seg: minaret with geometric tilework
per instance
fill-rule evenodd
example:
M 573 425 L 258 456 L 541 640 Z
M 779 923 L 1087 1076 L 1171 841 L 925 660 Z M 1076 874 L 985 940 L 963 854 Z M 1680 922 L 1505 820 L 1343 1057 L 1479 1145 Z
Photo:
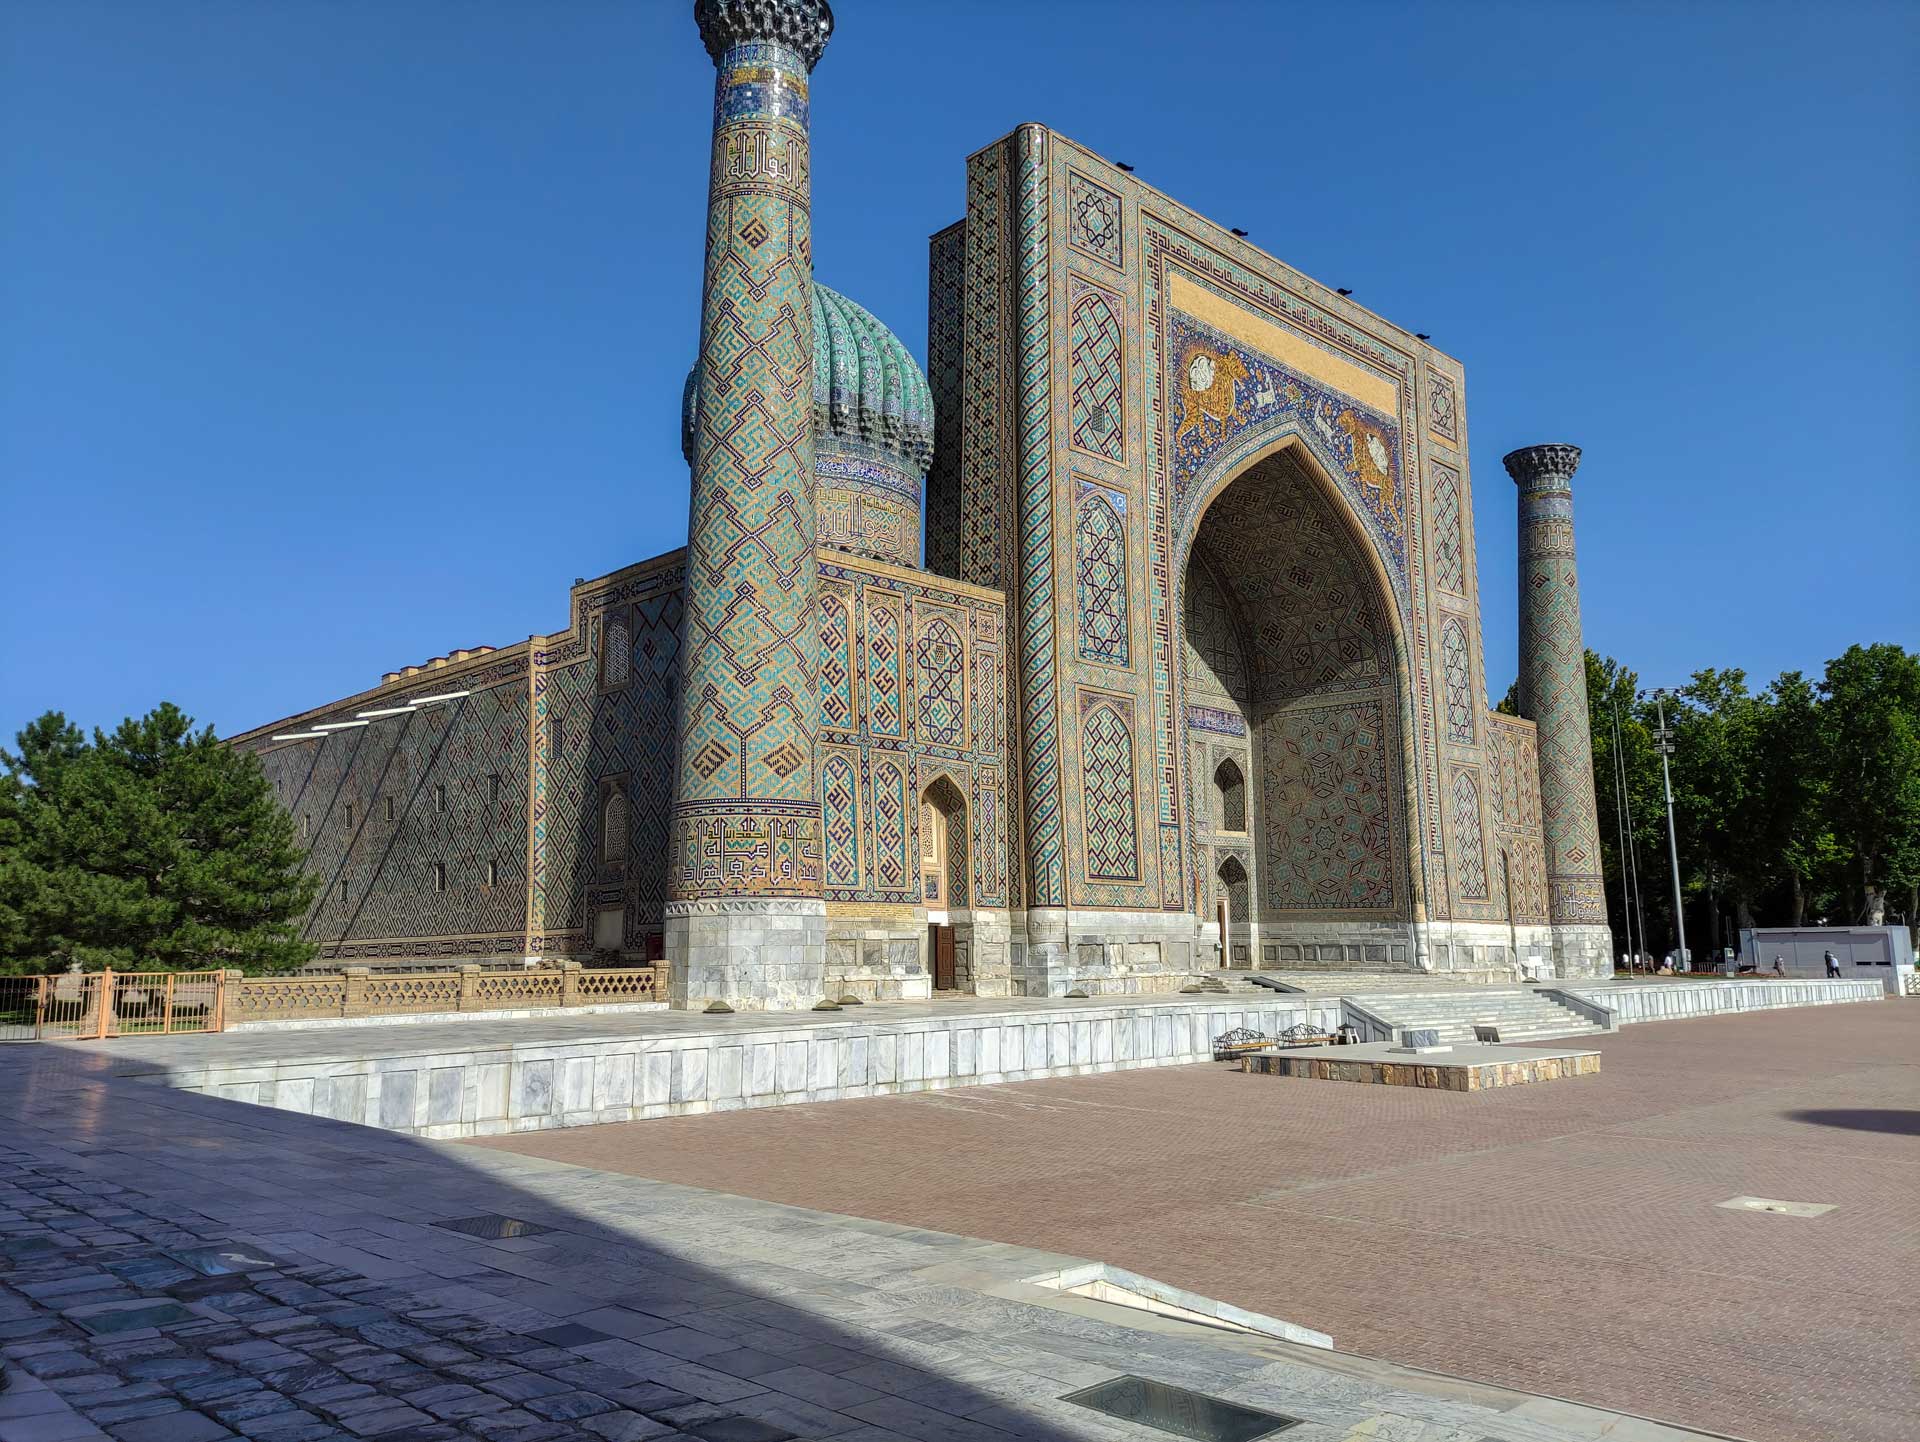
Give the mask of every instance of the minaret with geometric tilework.
M 666 927 L 671 1002 L 677 1006 L 788 1007 L 810 1005 L 824 996 L 825 926 L 815 745 L 820 706 L 818 588 L 813 501 L 813 298 L 810 238 L 809 77 L 832 32 L 827 0 L 697 0 L 694 18 L 717 69 L 687 562 L 678 762 Z
M 1536 724 L 1549 909 L 1558 974 L 1563 978 L 1612 974 L 1611 938 L 1608 932 L 1594 784 L 1586 676 L 1573 529 L 1571 480 L 1583 454 L 1577 446 L 1545 443 L 1513 451 L 1502 461 L 1519 488 L 1520 620 L 1518 711 Z

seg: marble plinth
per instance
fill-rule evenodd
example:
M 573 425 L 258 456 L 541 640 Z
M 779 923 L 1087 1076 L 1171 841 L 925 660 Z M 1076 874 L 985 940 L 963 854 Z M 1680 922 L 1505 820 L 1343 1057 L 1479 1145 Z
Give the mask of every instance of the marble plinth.
M 1243 1070 L 1258 1074 L 1457 1091 L 1475 1091 L 1600 1073 L 1600 1052 L 1588 1051 L 1481 1046 L 1456 1047 L 1446 1054 L 1410 1058 L 1403 1049 L 1378 1043 L 1355 1046 L 1290 1048 L 1253 1053 L 1241 1059 Z

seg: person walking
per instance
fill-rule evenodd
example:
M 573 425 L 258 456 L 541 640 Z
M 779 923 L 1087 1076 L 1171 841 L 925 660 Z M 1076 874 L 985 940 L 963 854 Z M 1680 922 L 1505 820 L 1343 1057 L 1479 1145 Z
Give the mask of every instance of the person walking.
M 1834 952 L 1829 948 L 1824 953 L 1824 959 L 1826 976 L 1831 979 L 1838 979 L 1841 975 L 1840 965 Z
M 1777 954 L 1773 963 L 1772 971 L 1774 975 L 1784 977 L 1783 958 Z

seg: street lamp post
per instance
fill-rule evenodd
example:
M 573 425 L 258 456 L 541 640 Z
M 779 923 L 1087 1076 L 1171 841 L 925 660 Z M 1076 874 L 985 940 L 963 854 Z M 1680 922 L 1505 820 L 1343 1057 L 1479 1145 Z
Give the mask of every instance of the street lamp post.
M 1654 734 L 1657 748 L 1662 756 L 1663 783 L 1667 816 L 1675 911 L 1674 915 L 1677 939 L 1677 960 L 1684 966 L 1690 966 L 1686 944 L 1680 871 L 1678 859 L 1674 806 L 1669 759 L 1674 752 L 1673 731 L 1667 727 L 1664 717 L 1664 700 L 1670 693 L 1665 689 L 1657 689 L 1653 693 L 1656 704 L 1658 724 Z

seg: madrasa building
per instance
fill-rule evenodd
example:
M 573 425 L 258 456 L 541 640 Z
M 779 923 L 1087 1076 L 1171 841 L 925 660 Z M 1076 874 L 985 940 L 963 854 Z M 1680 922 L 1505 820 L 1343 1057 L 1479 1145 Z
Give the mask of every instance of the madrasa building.
M 376 687 L 234 738 L 264 765 L 324 886 L 304 926 L 328 965 L 552 959 L 664 965 L 673 1006 L 775 1009 L 842 997 L 1063 996 L 1179 990 L 1219 967 L 1580 977 L 1610 974 L 1571 518 L 1574 446 L 1536 445 L 1505 457 L 1520 500 L 1520 716 L 1487 710 L 1463 370 L 1458 362 L 1040 124 L 1025 124 L 965 159 L 965 215 L 930 238 L 926 369 L 876 316 L 813 277 L 856 272 L 858 257 L 815 255 L 810 239 L 809 114 L 833 22 L 827 0 L 697 0 L 696 26 L 716 69 L 701 331 L 680 411 L 691 485 L 687 547 L 572 586 L 563 628 L 389 672 Z

